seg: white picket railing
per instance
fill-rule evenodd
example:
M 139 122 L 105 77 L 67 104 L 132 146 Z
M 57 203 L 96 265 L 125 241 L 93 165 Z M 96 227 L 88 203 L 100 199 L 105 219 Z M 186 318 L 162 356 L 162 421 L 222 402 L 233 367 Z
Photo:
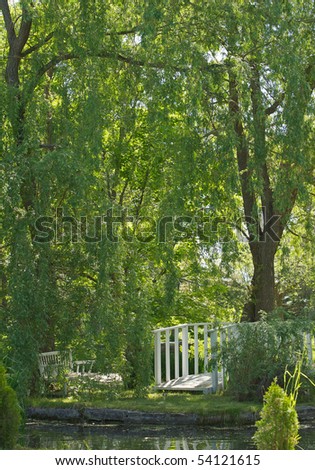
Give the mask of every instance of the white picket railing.
M 158 386 L 165 382 L 182 377 L 186 377 L 192 374 L 197 375 L 201 373 L 210 372 L 212 377 L 212 387 L 214 392 L 217 390 L 219 381 L 218 377 L 219 369 L 216 360 L 218 349 L 225 342 L 228 331 L 234 328 L 234 325 L 226 325 L 219 328 L 214 328 L 208 323 L 196 323 L 194 324 L 183 324 L 165 328 L 154 330 L 155 346 L 155 383 Z M 165 352 L 165 368 L 162 368 L 162 348 Z M 189 355 L 193 357 L 193 370 L 190 370 Z M 200 356 L 204 356 L 203 367 L 200 367 Z M 225 370 L 221 370 L 222 378 L 225 374 Z M 165 369 L 165 374 L 162 378 L 162 370 Z M 201 345 L 202 350 L 201 355 L 199 350 Z M 208 366 L 211 360 L 211 368 Z M 173 348 L 173 354 L 170 353 Z M 173 358 L 173 364 L 170 363 Z
M 210 323 L 188 323 L 154 330 L 154 343 L 155 353 L 154 360 L 155 378 L 155 383 L 157 387 L 174 379 L 206 373 L 210 373 L 212 381 L 212 391 L 216 392 L 218 388 L 220 374 L 220 384 L 223 389 L 225 388 L 228 371 L 225 370 L 224 365 L 216 362 L 218 352 L 221 350 L 223 345 L 231 335 L 236 339 L 239 332 L 239 327 L 243 324 L 227 324 L 213 328 Z M 308 359 L 310 363 L 315 363 L 315 336 L 310 333 L 304 334 L 304 341 L 307 351 Z M 162 356 L 165 355 L 165 363 L 162 368 Z M 203 355 L 203 366 L 200 367 L 201 358 Z M 189 357 L 194 359 L 189 361 Z M 173 348 L 173 354 L 170 353 Z

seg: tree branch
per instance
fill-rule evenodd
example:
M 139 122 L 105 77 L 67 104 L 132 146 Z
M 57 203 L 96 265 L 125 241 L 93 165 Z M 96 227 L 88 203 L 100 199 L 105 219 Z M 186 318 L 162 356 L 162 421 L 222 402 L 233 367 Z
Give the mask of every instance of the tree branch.
M 26 8 L 22 6 L 22 17 L 18 35 L 16 35 L 15 30 L 7 0 L 0 0 L 0 6 L 4 17 L 7 34 L 9 45 L 9 55 L 6 66 L 6 81 L 8 85 L 18 88 L 19 86 L 19 68 L 21 57 L 21 53 L 29 37 L 31 29 L 32 21 Z M 23 111 L 21 107 L 21 115 L 23 115 Z
M 58 54 L 40 68 L 37 72 L 36 76 L 31 85 L 29 91 L 32 92 L 36 87 L 43 75 L 51 69 L 63 62 L 78 59 L 85 57 L 104 58 L 111 59 L 131 65 L 142 67 L 147 67 L 161 69 L 169 68 L 175 72 L 188 72 L 192 69 L 189 66 L 167 65 L 163 62 L 152 62 L 123 55 L 123 54 L 105 50 L 97 53 L 93 53 L 89 51 L 83 51 L 83 54 L 74 53 Z M 226 67 L 225 64 L 205 64 L 199 68 L 200 70 L 211 71 L 211 70 Z
M 254 142 L 254 151 L 256 160 L 258 164 L 257 167 L 258 176 L 262 181 L 263 185 L 261 197 L 261 204 L 262 202 L 264 220 L 265 224 L 274 216 L 274 196 L 270 181 L 267 163 L 266 132 L 266 115 L 263 108 L 263 100 L 260 82 L 260 75 L 255 63 L 251 63 L 252 73 L 250 81 L 251 100 L 252 106 L 254 129 L 255 129 Z
M 289 193 L 288 191 L 288 195 L 286 198 L 286 208 L 281 211 L 276 208 L 275 209 L 275 214 L 278 214 L 280 217 L 278 221 L 274 224 L 274 230 L 280 240 L 282 236 L 284 231 L 287 227 L 287 223 L 291 214 L 296 201 L 297 196 L 298 192 L 298 188 L 293 188 Z
M 107 192 L 108 198 L 112 201 L 114 201 L 116 198 L 116 192 L 112 187 L 111 189 L 110 179 L 110 175 L 108 171 L 109 170 L 106 170 L 106 174 Z
M 257 235 L 261 232 L 257 210 L 257 205 L 255 196 L 251 182 L 251 172 L 248 165 L 249 157 L 249 152 L 248 145 L 242 121 L 240 117 L 239 100 L 236 79 L 232 71 L 230 69 L 229 78 L 229 111 L 234 123 L 234 129 L 237 139 L 236 150 L 239 176 L 240 178 L 243 202 L 244 211 L 248 233 L 251 241 L 257 239 Z
M 61 146 L 56 144 L 50 144 L 40 143 L 39 146 L 39 148 L 44 149 L 50 150 L 54 150 L 60 148 L 61 148 Z
M 150 172 L 150 168 L 149 166 L 146 170 L 143 182 L 141 189 L 140 197 L 139 202 L 136 208 L 136 215 L 135 217 L 136 221 L 136 225 L 138 222 L 140 212 L 143 202 L 144 198 L 144 194 L 146 189 L 149 177 Z
M 54 31 L 53 31 L 45 37 L 44 40 L 41 41 L 22 52 L 20 56 L 23 58 L 24 57 L 25 57 L 33 52 L 34 52 L 40 49 L 43 45 L 48 43 L 53 37 L 54 33 Z
M 274 103 L 264 110 L 266 115 L 270 115 L 274 113 L 282 103 L 283 102 L 285 97 L 285 93 L 283 91 L 279 97 L 279 98 L 274 101 Z M 305 70 L 308 81 L 311 88 L 312 89 L 314 89 L 315 87 L 314 68 L 314 64 L 310 64 Z
M 315 58 L 313 55 L 312 58 L 312 63 L 309 64 L 305 70 L 307 79 L 310 86 L 311 90 L 314 90 L 315 86 Z
M 55 206 L 55 208 L 56 210 L 61 207 L 61 206 L 65 199 L 69 190 L 68 186 L 63 192 L 62 195 L 59 200 Z
M 301 239 L 308 241 L 308 242 L 312 242 L 315 240 L 312 240 L 304 235 L 299 234 L 294 231 L 288 227 L 286 227 L 287 231 L 291 233 L 293 235 L 299 238 L 303 238 Z
M 7 0 L 0 0 L 0 8 L 2 11 L 5 23 L 6 31 L 7 31 L 8 39 L 11 48 L 13 44 L 16 39 L 16 35 L 14 27 L 14 25 Z
M 20 28 L 18 35 L 16 39 L 16 48 L 19 54 L 20 55 L 29 37 L 31 29 L 32 24 L 32 20 L 29 16 L 29 12 L 25 8 L 22 8 L 22 18 Z
M 55 32 L 53 31 L 47 35 L 44 39 L 33 46 L 32 46 L 23 52 L 21 53 L 21 57 L 25 57 L 41 48 L 43 45 L 48 43 L 53 37 Z M 105 36 L 120 35 L 125 35 L 137 33 L 138 27 L 134 27 L 134 28 L 127 30 L 120 31 L 110 32 L 104 34 Z
M 235 223 L 231 223 L 230 225 L 235 228 L 245 237 L 247 241 L 250 241 L 250 237 L 245 231 L 242 227 Z
M 123 206 L 123 202 L 125 194 L 127 188 L 129 183 L 129 179 L 127 177 L 123 188 L 120 195 L 119 200 L 119 205 L 122 206 Z
M 96 278 L 92 276 L 87 273 L 82 273 L 81 275 L 86 278 L 94 282 L 95 283 L 99 282 L 98 281 L 97 278 Z
M 105 33 L 105 36 L 123 35 L 133 34 L 139 31 L 139 26 L 137 26 L 128 30 L 117 31 L 109 32 Z
M 274 113 L 281 104 L 283 101 L 285 97 L 285 93 L 282 93 L 278 99 L 274 101 L 274 102 L 272 105 L 265 109 L 265 115 L 270 115 Z

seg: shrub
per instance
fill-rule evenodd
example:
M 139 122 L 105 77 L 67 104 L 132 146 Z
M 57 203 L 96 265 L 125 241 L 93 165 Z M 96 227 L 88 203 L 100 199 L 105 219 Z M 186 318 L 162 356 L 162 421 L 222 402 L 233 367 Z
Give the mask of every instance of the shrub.
M 278 320 L 270 322 L 265 319 L 259 322 L 247 324 L 245 323 L 239 325 L 233 334 L 222 348 L 221 359 L 224 363 L 229 376 L 228 385 L 228 390 L 239 400 L 261 399 L 274 378 L 277 377 L 280 386 L 283 379 L 284 373 L 286 369 L 293 371 L 296 363 L 304 349 L 303 335 L 302 335 L 305 325 L 295 322 Z
M 0 449 L 14 449 L 18 435 L 21 416 L 20 414 L 20 410 L 15 392 L 7 383 L 4 366 L 0 365 Z
M 261 414 L 261 420 L 256 422 L 257 430 L 253 438 L 258 450 L 294 450 L 299 440 L 299 434 L 298 432 L 299 426 L 297 413 L 295 409 L 295 401 L 277 384 L 275 380 L 270 386 L 264 396 L 264 405 Z
M 151 328 L 145 315 L 145 314 L 140 315 L 139 312 L 137 314 L 133 313 L 130 314 L 130 321 L 127 330 L 127 344 L 125 356 L 126 358 L 126 366 L 123 375 L 124 382 L 128 389 L 133 390 L 135 397 L 142 397 L 147 395 L 152 373 L 151 364 L 152 351 L 151 336 Z

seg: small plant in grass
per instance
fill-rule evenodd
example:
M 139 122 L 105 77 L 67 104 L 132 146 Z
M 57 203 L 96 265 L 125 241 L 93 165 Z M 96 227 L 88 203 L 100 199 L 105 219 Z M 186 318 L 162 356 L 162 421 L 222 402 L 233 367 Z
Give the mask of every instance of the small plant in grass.
M 20 410 L 15 392 L 7 383 L 4 366 L 0 364 L 0 449 L 14 449 L 16 444 L 19 428 L 21 416 L 20 415 Z

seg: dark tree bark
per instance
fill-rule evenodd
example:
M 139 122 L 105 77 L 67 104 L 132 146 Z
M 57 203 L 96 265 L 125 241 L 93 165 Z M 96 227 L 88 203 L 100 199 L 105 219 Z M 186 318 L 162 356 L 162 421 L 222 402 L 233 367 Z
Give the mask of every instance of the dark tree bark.
M 242 320 L 247 321 L 259 321 L 262 311 L 271 312 L 276 307 L 275 271 L 274 266 L 276 253 L 286 224 L 295 202 L 297 190 L 293 189 L 288 200 L 286 209 L 280 213 L 276 208 L 273 191 L 271 187 L 267 163 L 266 139 L 265 130 L 266 125 L 265 121 L 267 113 L 274 112 L 273 106 L 264 111 L 262 104 L 262 97 L 257 69 L 253 64 L 251 84 L 250 82 L 253 118 L 255 133 L 253 155 L 250 154 L 246 133 L 242 122 L 236 76 L 230 70 L 229 83 L 229 109 L 234 125 L 234 130 L 237 138 L 236 151 L 243 203 L 244 212 L 248 235 L 248 239 L 253 265 L 253 275 L 251 283 L 249 299 L 244 306 Z M 262 184 L 261 194 L 257 194 L 254 189 L 253 176 L 258 177 Z M 250 165 L 250 158 L 255 158 L 255 165 Z M 256 175 L 252 173 L 255 166 Z
M 275 308 L 275 302 L 276 298 L 275 291 L 275 276 L 274 265 L 276 250 L 275 244 L 271 241 L 267 242 L 261 242 L 255 243 L 250 245 L 254 270 L 251 285 L 250 297 L 248 301 L 244 306 L 242 319 L 246 321 L 258 321 L 261 315 L 261 311 L 270 312 Z
M 243 125 L 239 97 L 237 77 L 232 68 L 229 69 L 229 111 L 233 123 L 236 140 L 236 152 L 243 203 L 243 207 L 254 271 L 251 283 L 249 299 L 243 310 L 243 320 L 256 321 L 260 319 L 261 311 L 272 312 L 276 306 L 275 265 L 275 257 L 284 232 L 296 201 L 298 189 L 294 183 L 288 186 L 281 202 L 281 211 L 279 208 L 272 185 L 268 165 L 268 160 L 266 140 L 266 129 L 268 116 L 277 111 L 285 97 L 283 92 L 272 105 L 265 109 L 263 105 L 263 95 L 261 89 L 259 68 L 253 60 L 251 64 L 251 77 L 249 83 L 251 98 L 251 110 L 254 129 L 254 138 L 249 149 L 247 133 Z M 305 112 L 308 103 L 312 92 L 315 87 L 314 72 L 314 65 L 312 64 L 305 69 L 305 77 L 308 83 L 308 88 L 301 89 L 299 106 Z M 287 180 L 291 182 L 291 166 L 283 159 L 282 170 L 287 176 Z M 260 191 L 255 190 L 254 179 L 260 183 Z
M 6 65 L 5 73 L 5 77 L 11 101 L 10 110 L 11 108 L 11 122 L 14 136 L 17 148 L 21 147 L 24 143 L 25 115 L 25 97 L 23 97 L 20 85 L 20 80 L 19 73 L 23 50 L 29 38 L 32 24 L 29 13 L 22 5 L 22 14 L 21 23 L 17 34 L 15 28 L 7 0 L 0 0 L 0 7 L 3 13 L 9 46 L 9 53 Z M 30 171 L 25 176 L 21 184 L 20 194 L 24 209 L 27 211 L 34 208 L 35 188 L 35 182 Z

